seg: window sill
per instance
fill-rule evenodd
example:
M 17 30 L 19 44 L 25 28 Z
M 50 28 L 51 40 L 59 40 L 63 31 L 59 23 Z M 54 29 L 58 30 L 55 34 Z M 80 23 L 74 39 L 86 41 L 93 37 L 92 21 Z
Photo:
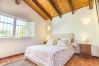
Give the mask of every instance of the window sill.
M 12 39 L 10 38 L 15 39 L 26 38 L 34 38 L 32 37 L 0 37 L 0 39 Z

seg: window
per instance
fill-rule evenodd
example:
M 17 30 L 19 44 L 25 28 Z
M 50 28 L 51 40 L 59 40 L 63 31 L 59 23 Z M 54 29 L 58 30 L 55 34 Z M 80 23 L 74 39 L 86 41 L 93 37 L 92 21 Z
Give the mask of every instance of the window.
M 27 28 L 26 30 L 27 27 L 26 22 L 20 20 L 16 20 L 16 36 L 17 36 L 21 37 L 26 35 L 27 33 Z
M 29 28 L 31 25 L 29 24 L 29 22 L 25 22 L 26 21 L 20 20 L 21 19 L 11 18 L 11 17 L 7 17 L 7 16 L 0 15 L 0 37 L 26 37 L 26 36 L 32 36 L 32 34 L 30 30 L 30 28 Z M 32 26 L 34 26 L 32 25 Z M 30 33 L 31 33 L 31 34 Z
M 0 15 L 0 36 L 12 36 L 13 35 L 13 31 L 14 19 L 12 18 Z

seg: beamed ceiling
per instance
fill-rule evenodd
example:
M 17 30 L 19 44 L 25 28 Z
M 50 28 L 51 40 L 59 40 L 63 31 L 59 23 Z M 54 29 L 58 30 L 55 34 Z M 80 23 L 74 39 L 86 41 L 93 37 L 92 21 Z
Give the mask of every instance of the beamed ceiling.
M 57 16 L 59 16 L 61 18 L 63 14 L 70 12 L 72 12 L 72 14 L 74 14 L 76 10 L 84 7 L 89 6 L 89 9 L 92 9 L 93 7 L 93 0 L 24 0 L 25 4 L 26 3 L 34 10 L 42 17 L 46 20 L 50 19 L 51 21 L 52 19 L 53 18 Z

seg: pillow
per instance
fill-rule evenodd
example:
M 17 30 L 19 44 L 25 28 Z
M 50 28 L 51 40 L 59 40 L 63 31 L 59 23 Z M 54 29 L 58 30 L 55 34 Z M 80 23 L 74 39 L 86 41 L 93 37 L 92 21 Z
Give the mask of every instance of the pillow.
M 56 42 L 52 39 L 50 39 L 47 41 L 47 45 L 54 45 L 55 43 Z
M 66 38 L 61 40 L 65 40 L 67 42 L 64 44 L 67 44 L 67 46 L 70 46 L 71 42 L 71 38 Z
M 66 44 L 66 40 L 58 40 L 57 42 L 57 46 L 68 46 Z
M 70 42 L 70 40 L 65 38 L 64 38 L 60 40 L 63 40 L 65 45 L 68 46 Z
M 69 45 L 76 47 L 78 45 L 76 43 L 72 43 Z

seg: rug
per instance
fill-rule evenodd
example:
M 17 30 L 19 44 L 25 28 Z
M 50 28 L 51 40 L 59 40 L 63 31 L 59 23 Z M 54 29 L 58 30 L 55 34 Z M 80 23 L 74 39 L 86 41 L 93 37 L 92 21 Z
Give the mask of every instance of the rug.
M 22 59 L 17 61 L 4 65 L 2 66 L 39 66 L 34 63 L 28 60 L 27 60 Z

